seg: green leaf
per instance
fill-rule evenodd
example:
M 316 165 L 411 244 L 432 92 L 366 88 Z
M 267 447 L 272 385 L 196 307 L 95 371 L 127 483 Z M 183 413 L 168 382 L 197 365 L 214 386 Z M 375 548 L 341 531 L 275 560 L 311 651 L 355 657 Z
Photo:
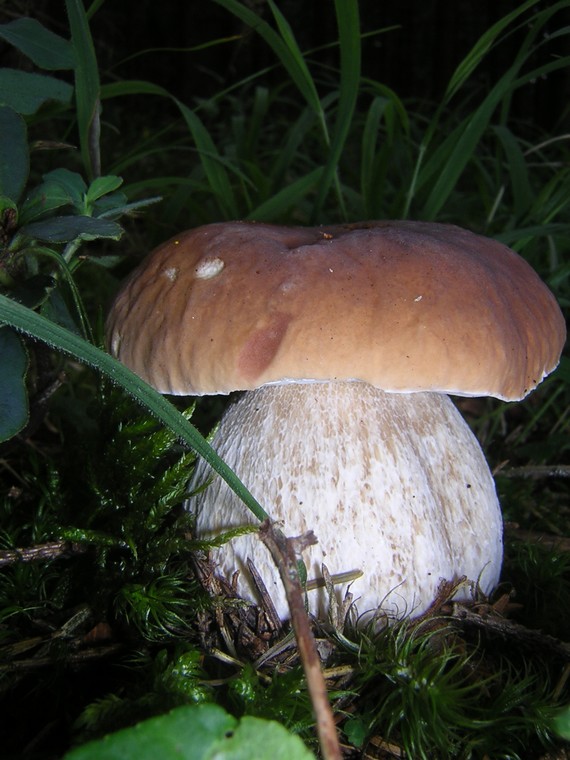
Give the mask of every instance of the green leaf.
M 67 191 L 59 183 L 47 180 L 32 190 L 25 199 L 22 204 L 20 210 L 20 225 L 26 225 L 37 220 L 57 209 L 69 205 L 73 205 L 72 199 Z
M 303 743 L 299 737 L 291 734 L 281 725 L 275 721 L 265 720 L 255 717 L 245 716 L 240 721 L 236 729 L 232 735 L 220 740 L 213 745 L 207 757 L 218 760 L 252 760 L 252 748 L 256 747 L 254 755 L 257 760 L 314 760 L 314 756 Z
M 558 713 L 554 719 L 553 724 L 554 729 L 558 735 L 566 741 L 570 741 L 570 706 L 566 706 Z
M 5 323 L 72 356 L 81 361 L 94 367 L 120 386 L 172 430 L 175 435 L 201 456 L 220 476 L 260 521 L 267 519 L 268 515 L 257 501 L 193 425 L 165 398 L 118 361 L 105 352 L 71 332 L 53 323 L 31 310 L 0 294 L 0 323 Z
M 35 114 L 46 102 L 55 101 L 66 105 L 70 103 L 74 88 L 68 83 L 50 76 L 6 68 L 2 68 L 0 72 L 0 103 L 10 106 L 16 112 L 25 115 Z
M 58 168 L 44 175 L 43 180 L 53 182 L 59 184 L 64 191 L 68 194 L 71 199 L 73 205 L 78 209 L 83 207 L 84 197 L 87 191 L 87 185 L 84 179 L 79 173 L 71 171 L 65 168 Z
M 19 236 L 34 240 L 38 240 L 49 243 L 65 243 L 76 240 L 88 241 L 102 238 L 119 240 L 123 232 L 121 227 L 113 221 L 103 220 L 81 215 L 69 215 L 49 218 L 43 221 L 33 222 L 20 229 Z
M 64 70 L 74 68 L 75 64 L 72 47 L 69 41 L 47 29 L 35 19 L 23 17 L 0 26 L 0 37 L 31 59 L 40 68 L 48 70 Z
M 165 715 L 155 717 L 106 737 L 73 750 L 65 756 L 65 760 L 166 760 L 248 760 L 255 756 L 256 760 L 309 760 L 314 757 L 306 748 L 298 737 L 291 734 L 278 723 L 255 718 L 245 717 L 239 722 L 220 707 L 213 704 L 178 707 Z
M 349 741 L 354 747 L 362 747 L 368 735 L 369 729 L 361 718 L 354 718 L 347 720 L 343 726 L 343 730 Z
M 88 176 L 96 178 L 100 173 L 99 130 L 100 87 L 98 67 L 95 51 L 84 6 L 82 0 L 66 0 L 66 7 L 69 19 L 72 43 L 76 59 L 75 76 L 76 108 L 82 159 Z
M 28 363 L 27 353 L 18 335 L 11 329 L 4 327 L 0 329 L 0 364 L 2 368 L 0 375 L 0 441 L 5 441 L 19 433 L 26 425 L 29 417 L 28 400 L 25 379 Z
M 112 192 L 120 187 L 123 182 L 122 178 L 114 175 L 108 175 L 106 176 L 96 178 L 90 185 L 87 191 L 87 198 L 89 202 L 93 202 L 105 195 Z
M 7 197 L 17 203 L 27 181 L 29 170 L 29 156 L 27 140 L 27 130 L 24 120 L 11 108 L 0 106 L 0 195 Z

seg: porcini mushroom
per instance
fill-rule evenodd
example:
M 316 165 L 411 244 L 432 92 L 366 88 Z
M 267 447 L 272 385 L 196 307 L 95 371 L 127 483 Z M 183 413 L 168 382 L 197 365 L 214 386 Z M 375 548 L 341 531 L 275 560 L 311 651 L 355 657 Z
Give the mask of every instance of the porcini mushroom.
M 227 409 L 212 444 L 273 518 L 282 522 L 288 536 L 313 528 L 319 543 L 305 554 L 309 576 L 320 576 L 323 562 L 331 574 L 362 570 L 350 589 L 361 613 L 381 605 L 388 615 L 419 614 L 432 603 L 441 580 L 468 579 L 488 593 L 498 582 L 502 559 L 502 520 L 493 479 L 477 440 L 447 394 L 520 400 L 556 367 L 565 337 L 565 323 L 553 295 L 523 259 L 502 244 L 451 225 L 399 221 L 305 228 L 239 222 L 212 224 L 188 231 L 162 245 L 135 271 L 115 300 L 107 322 L 111 352 L 162 393 L 196 395 L 249 391 Z M 256 598 L 244 563 L 249 556 L 259 570 L 283 619 L 288 613 L 276 568 L 255 533 L 232 540 L 212 555 L 223 575 L 241 570 L 239 590 L 247 598 Z M 192 502 L 200 536 L 210 536 L 253 521 L 252 516 L 218 476 Z M 323 615 L 328 601 L 323 591 L 309 593 L 310 610 Z M 211 476 L 206 465 L 197 467 L 195 484 Z

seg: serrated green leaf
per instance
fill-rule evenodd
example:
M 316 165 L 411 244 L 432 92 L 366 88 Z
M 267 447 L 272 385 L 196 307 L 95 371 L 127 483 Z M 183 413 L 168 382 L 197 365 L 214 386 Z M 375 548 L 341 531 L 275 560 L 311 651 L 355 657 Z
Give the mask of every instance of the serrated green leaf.
M 31 59 L 39 67 L 48 70 L 64 70 L 74 68 L 75 64 L 72 47 L 69 41 L 47 29 L 36 20 L 28 17 L 22 17 L 0 26 L 0 37 Z
M 0 364 L 1 368 L 0 377 L 0 441 L 6 441 L 21 431 L 27 423 L 29 416 L 27 391 L 25 383 L 25 378 L 28 365 L 28 358 L 27 353 L 18 335 L 9 328 L 3 326 L 0 330 Z
M 27 140 L 27 130 L 24 120 L 15 111 L 8 107 L 0 107 L 0 195 L 7 197 L 17 203 L 27 181 L 29 170 L 29 156 Z
M 113 221 L 105 220 L 79 215 L 70 215 L 50 218 L 42 221 L 32 223 L 22 228 L 19 232 L 19 236 L 49 243 L 66 243 L 76 240 L 88 241 L 102 238 L 119 240 L 123 232 L 121 227 Z
M 66 105 L 70 103 L 74 88 L 66 82 L 50 76 L 6 68 L 2 68 L 0 72 L 0 103 L 8 106 L 18 113 L 24 115 L 31 115 L 37 112 L 41 106 L 50 101 L 55 101 Z

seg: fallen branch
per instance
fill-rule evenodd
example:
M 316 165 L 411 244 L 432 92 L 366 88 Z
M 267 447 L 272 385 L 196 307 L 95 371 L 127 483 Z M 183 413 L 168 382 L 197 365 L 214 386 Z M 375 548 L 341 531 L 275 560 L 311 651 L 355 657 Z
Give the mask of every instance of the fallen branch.
M 463 625 L 469 625 L 501 636 L 506 639 L 515 639 L 523 645 L 536 651 L 537 648 L 543 649 L 565 660 L 570 662 L 570 644 L 535 629 L 530 629 L 523 625 L 491 612 L 484 614 L 459 602 L 452 602 L 451 618 L 458 621 Z
M 523 478 L 539 479 L 546 478 L 566 478 L 570 477 L 570 466 L 564 465 L 528 465 L 522 466 L 500 469 L 495 473 L 505 477 L 516 478 L 514 477 Z
M 0 566 L 22 562 L 31 562 L 45 560 L 50 560 L 66 556 L 81 554 L 85 553 L 88 547 L 86 545 L 65 540 L 61 540 L 30 547 L 7 550 L 0 551 Z

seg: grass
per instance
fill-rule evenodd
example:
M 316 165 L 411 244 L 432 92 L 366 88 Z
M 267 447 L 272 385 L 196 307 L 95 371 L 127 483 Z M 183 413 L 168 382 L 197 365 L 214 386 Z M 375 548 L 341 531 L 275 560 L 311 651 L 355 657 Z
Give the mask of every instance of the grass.
M 277 719 L 316 750 L 311 709 L 297 650 L 283 631 L 261 627 L 260 619 L 238 602 L 206 594 L 209 568 L 190 549 L 191 522 L 181 506 L 195 451 L 214 457 L 189 419 L 101 352 L 101 305 L 141 252 L 184 227 L 231 218 L 302 224 L 377 218 L 413 218 L 453 222 L 502 240 L 523 255 L 549 284 L 567 315 L 570 304 L 570 143 L 567 111 L 561 111 L 559 131 L 552 135 L 512 118 L 513 98 L 539 78 L 569 68 L 570 57 L 559 52 L 570 31 L 562 22 L 570 4 L 525 2 L 490 28 L 460 60 L 439 103 L 406 100 L 361 69 L 361 52 L 368 39 L 390 40 L 391 29 L 365 30 L 357 3 L 334 2 L 338 37 L 321 48 L 335 51 L 337 65 L 299 46 L 297 24 L 270 1 L 264 16 L 236 0 L 217 0 L 221 10 L 253 28 L 274 56 L 271 69 L 256 70 L 195 102 L 185 102 L 152 81 L 108 80 L 97 64 L 99 40 L 91 40 L 89 21 L 107 11 L 104 3 L 94 3 L 87 14 L 78 0 L 68 0 L 69 36 L 77 57 L 72 70 L 66 39 L 49 45 L 60 53 L 58 66 L 27 51 L 36 67 L 51 72 L 54 100 L 22 116 L 17 101 L 0 113 L 1 124 L 10 130 L 13 151 L 2 153 L 1 319 L 34 339 L 1 344 L 22 362 L 19 372 L 7 372 L 1 392 L 12 399 L 16 433 L 4 428 L 1 454 L 0 693 L 4 713 L 13 716 L 1 737 L 6 756 L 60 757 L 71 745 L 180 705 L 217 702 L 234 715 Z M 568 699 L 569 518 L 570 364 L 566 353 L 559 370 L 524 402 L 508 405 L 486 399 L 460 402 L 494 469 L 508 527 L 503 585 L 486 605 L 460 609 L 443 595 L 430 617 L 377 632 L 315 627 L 332 703 L 345 745 L 359 758 L 381 746 L 417 758 L 533 758 L 564 745 L 556 718 Z M 518 39 L 517 53 L 486 91 L 476 87 L 478 67 L 514 34 Z M 108 121 L 133 107 L 141 103 L 157 120 L 117 135 Z M 79 152 L 27 152 L 36 139 L 67 140 L 74 136 Z M 220 414 L 220 404 L 201 404 L 191 417 L 205 434 Z M 264 513 L 222 463 L 212 459 L 261 519 Z M 74 80 L 74 102 L 59 81 L 66 65 Z M 53 215 L 65 215 L 64 234 L 54 232 Z M 36 217 L 38 196 L 53 203 Z M 225 51 L 227 40 L 204 41 Z M 23 550 L 26 561 L 15 561 L 14 549 Z

